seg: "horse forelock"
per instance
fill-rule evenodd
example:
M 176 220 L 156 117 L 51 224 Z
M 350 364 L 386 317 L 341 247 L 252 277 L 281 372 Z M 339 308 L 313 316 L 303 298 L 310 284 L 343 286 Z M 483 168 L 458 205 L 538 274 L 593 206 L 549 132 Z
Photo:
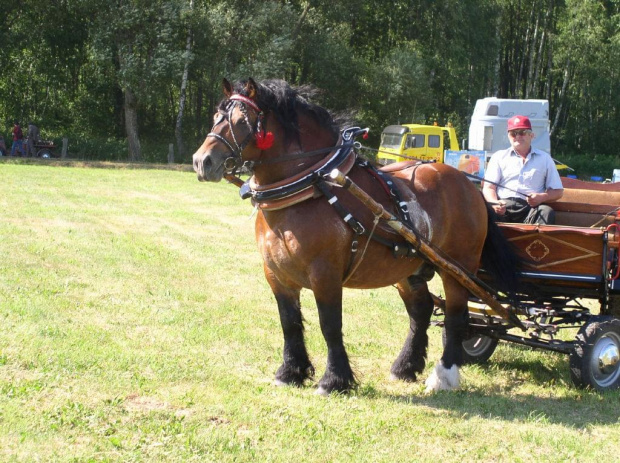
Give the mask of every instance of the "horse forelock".
M 255 100 L 262 111 L 273 114 L 283 129 L 285 138 L 289 140 L 299 139 L 300 134 L 299 115 L 303 114 L 309 116 L 321 127 L 331 132 L 335 140 L 340 130 L 340 124 L 327 109 L 311 102 L 319 93 L 317 89 L 308 85 L 293 87 L 283 80 L 271 79 L 258 82 L 258 91 Z M 244 96 L 249 96 L 246 88 L 247 80 L 237 82 L 234 86 L 234 91 Z M 229 100 L 224 99 L 220 104 L 219 109 L 224 110 Z

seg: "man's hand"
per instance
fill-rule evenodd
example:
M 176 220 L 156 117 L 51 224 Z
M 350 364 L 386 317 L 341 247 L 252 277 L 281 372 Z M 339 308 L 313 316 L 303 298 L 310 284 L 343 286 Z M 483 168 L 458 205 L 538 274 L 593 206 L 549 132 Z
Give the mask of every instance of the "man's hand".
M 505 201 L 501 200 L 499 200 L 495 203 L 491 205 L 494 211 L 497 215 L 503 216 L 506 212 L 506 208 Z
M 532 207 L 536 207 L 543 203 L 548 203 L 553 202 L 559 199 L 563 196 L 563 189 L 549 189 L 543 193 L 531 193 L 527 198 L 528 204 Z
M 528 195 L 527 200 L 528 205 L 532 207 L 536 207 L 543 203 L 547 198 L 547 194 L 545 193 L 532 193 Z
M 496 185 L 486 182 L 484 182 L 482 192 L 485 200 L 489 203 L 496 214 L 501 216 L 505 215 L 506 211 L 505 201 L 498 199 L 497 193 L 497 189 Z

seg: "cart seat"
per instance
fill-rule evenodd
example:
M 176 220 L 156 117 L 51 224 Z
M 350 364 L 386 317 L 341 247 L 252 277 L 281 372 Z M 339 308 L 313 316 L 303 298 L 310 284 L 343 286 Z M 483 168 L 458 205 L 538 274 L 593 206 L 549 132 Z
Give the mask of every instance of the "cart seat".
M 564 189 L 563 197 L 556 202 L 550 204 L 556 212 L 556 224 L 579 227 L 605 227 L 617 220 L 620 207 L 620 183 L 612 184 L 599 184 L 566 178 L 562 178 Z

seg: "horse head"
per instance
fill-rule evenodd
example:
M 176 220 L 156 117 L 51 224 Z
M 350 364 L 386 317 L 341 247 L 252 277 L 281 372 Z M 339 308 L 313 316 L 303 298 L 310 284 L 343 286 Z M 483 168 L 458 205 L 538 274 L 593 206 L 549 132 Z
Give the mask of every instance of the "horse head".
M 228 80 L 223 79 L 223 89 L 225 97 L 220 103 L 217 111 L 214 115 L 212 128 L 202 145 L 193 155 L 193 165 L 199 180 L 217 182 L 221 180 L 225 174 L 231 173 L 241 167 L 244 162 L 258 158 L 261 151 L 273 147 L 273 134 L 266 131 L 264 124 L 265 113 L 257 101 L 258 91 L 258 84 L 251 78 L 235 90 Z
M 307 101 L 306 96 L 312 90 L 308 87 L 293 88 L 283 81 L 277 80 L 270 80 L 259 83 L 250 78 L 232 85 L 228 80 L 223 79 L 223 89 L 225 97 L 220 103 L 213 119 L 213 126 L 202 145 L 193 156 L 193 165 L 199 180 L 217 182 L 221 180 L 225 175 L 233 173 L 244 165 L 252 171 L 267 159 L 285 156 L 289 153 L 333 145 L 337 139 L 338 129 L 330 114 L 325 110 Z M 279 162 L 277 166 L 271 165 L 268 170 L 264 165 L 260 168 L 263 177 L 275 178 L 290 173 L 292 166 L 283 166 L 284 162 Z M 311 124 L 317 124 L 323 127 L 322 135 L 317 136 L 317 130 L 310 130 Z

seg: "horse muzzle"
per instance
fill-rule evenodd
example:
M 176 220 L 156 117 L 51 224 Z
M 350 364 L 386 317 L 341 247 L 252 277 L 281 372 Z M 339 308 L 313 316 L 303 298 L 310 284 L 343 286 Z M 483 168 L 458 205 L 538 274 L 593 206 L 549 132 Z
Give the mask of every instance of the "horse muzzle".
M 208 153 L 196 152 L 193 156 L 193 167 L 199 181 L 218 182 L 222 180 L 224 173 L 224 162 L 214 162 L 214 157 Z

